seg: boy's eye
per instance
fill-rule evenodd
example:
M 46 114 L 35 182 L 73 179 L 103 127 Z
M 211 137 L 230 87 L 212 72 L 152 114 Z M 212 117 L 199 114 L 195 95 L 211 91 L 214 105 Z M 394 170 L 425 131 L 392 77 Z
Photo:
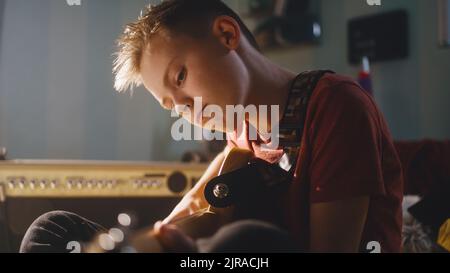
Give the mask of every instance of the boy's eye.
M 186 79 L 187 73 L 186 68 L 183 67 L 179 74 L 178 73 L 177 81 L 177 85 L 180 86 L 181 86 L 181 85 Z

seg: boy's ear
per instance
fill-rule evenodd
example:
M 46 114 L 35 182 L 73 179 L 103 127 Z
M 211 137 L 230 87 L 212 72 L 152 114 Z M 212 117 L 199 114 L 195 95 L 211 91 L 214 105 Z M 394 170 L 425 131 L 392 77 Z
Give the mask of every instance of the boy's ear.
M 220 43 L 230 50 L 235 50 L 238 48 L 240 41 L 240 29 L 239 25 L 236 20 L 229 16 L 218 16 L 213 23 L 213 27 L 212 32 L 215 37 L 219 39 Z

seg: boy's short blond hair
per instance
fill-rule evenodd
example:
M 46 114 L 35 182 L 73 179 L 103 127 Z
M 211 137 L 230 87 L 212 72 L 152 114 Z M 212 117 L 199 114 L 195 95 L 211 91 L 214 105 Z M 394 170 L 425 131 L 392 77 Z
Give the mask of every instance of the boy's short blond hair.
M 242 32 L 249 42 L 258 50 L 258 46 L 255 38 L 236 13 L 219 0 L 167 0 L 158 5 L 146 7 L 136 21 L 126 25 L 123 33 L 117 41 L 118 50 L 113 65 L 113 72 L 115 75 L 115 81 L 114 86 L 117 91 L 126 91 L 142 84 L 142 78 L 140 72 L 140 63 L 143 52 L 150 41 L 151 37 L 163 29 L 175 33 L 185 33 L 198 38 L 204 37 L 209 33 L 209 29 L 213 21 L 217 16 L 226 15 L 231 17 L 237 21 L 240 26 Z

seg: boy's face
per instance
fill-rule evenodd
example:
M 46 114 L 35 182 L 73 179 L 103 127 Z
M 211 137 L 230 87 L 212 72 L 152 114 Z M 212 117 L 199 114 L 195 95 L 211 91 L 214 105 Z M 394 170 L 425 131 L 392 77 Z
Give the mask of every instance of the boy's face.
M 164 108 L 171 109 L 178 105 L 191 105 L 190 113 L 181 113 L 189 122 L 203 127 L 208 120 L 205 116 L 202 121 L 193 117 L 198 116 L 200 111 L 209 105 L 216 105 L 220 107 L 225 117 L 225 106 L 243 104 L 249 88 L 249 77 L 245 66 L 235 49 L 228 48 L 226 40 L 212 35 L 201 39 L 183 35 L 176 36 L 161 34 L 156 34 L 142 56 L 140 69 L 144 85 L 149 92 L 157 99 Z M 194 113 L 194 97 L 202 97 L 202 109 L 195 109 L 198 113 Z M 215 129 L 223 131 L 223 127 Z

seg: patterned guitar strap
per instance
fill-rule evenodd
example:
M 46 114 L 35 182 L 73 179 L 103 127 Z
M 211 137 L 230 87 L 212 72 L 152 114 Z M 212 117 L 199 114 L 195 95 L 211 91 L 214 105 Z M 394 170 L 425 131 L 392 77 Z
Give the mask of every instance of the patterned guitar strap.
M 289 160 L 287 168 L 285 166 L 281 166 L 283 169 L 289 169 L 289 173 L 293 175 L 301 147 L 303 131 L 304 131 L 305 124 L 309 101 L 320 79 L 327 73 L 334 73 L 333 71 L 325 70 L 318 70 L 316 71 L 306 71 L 298 75 L 293 82 L 287 101 L 287 105 L 284 113 L 279 125 L 279 146 L 284 149 L 285 154 Z M 280 162 L 280 165 L 286 165 L 286 162 Z

